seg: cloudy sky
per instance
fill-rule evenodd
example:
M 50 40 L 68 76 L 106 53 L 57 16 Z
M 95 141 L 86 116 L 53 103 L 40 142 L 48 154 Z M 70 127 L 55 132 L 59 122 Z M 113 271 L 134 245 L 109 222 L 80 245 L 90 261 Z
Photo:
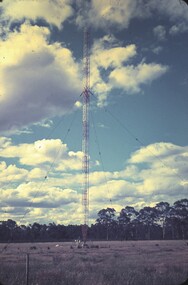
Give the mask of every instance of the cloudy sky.
M 83 185 L 82 170 L 82 110 L 83 68 L 82 59 L 84 26 L 88 25 L 90 32 L 91 87 L 90 120 L 90 222 L 94 221 L 99 210 L 106 207 L 113 207 L 118 211 L 128 205 L 139 209 L 145 206 L 152 206 L 161 201 L 173 202 L 187 197 L 188 189 L 188 124 L 188 62 L 187 58 L 188 30 L 188 6 L 181 0 L 93 0 L 89 1 L 75 0 L 5 0 L 0 3 L 0 188 L 1 195 L 0 204 L 0 220 L 13 219 L 20 223 L 31 223 L 35 222 L 46 223 L 53 222 L 67 224 L 80 224 L 83 220 L 81 201 Z

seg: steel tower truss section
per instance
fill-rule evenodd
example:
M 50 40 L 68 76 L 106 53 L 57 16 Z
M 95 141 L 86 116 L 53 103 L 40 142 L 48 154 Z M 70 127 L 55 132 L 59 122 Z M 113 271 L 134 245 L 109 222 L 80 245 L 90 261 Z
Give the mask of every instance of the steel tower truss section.
M 89 117 L 90 91 L 90 57 L 89 36 L 90 36 L 88 28 L 85 28 L 84 33 L 83 59 L 83 77 L 84 75 L 83 84 L 83 90 L 82 94 L 83 98 L 83 102 L 82 125 L 82 133 L 83 131 L 82 140 L 82 144 L 83 160 L 82 162 L 83 180 L 82 205 L 84 218 L 83 220 L 82 231 L 83 242 L 86 243 L 87 237 L 87 233 L 89 221 Z

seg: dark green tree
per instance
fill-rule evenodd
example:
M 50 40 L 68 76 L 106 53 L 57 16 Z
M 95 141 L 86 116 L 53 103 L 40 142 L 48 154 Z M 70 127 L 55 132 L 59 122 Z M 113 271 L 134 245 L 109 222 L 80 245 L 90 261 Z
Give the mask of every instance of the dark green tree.
M 178 228 L 179 232 L 179 236 L 183 239 L 185 239 L 187 237 L 188 227 L 188 199 L 183 199 L 176 201 L 174 204 L 175 215 L 176 217 L 179 221 L 179 226 Z
M 116 212 L 114 208 L 105 208 L 107 209 L 103 209 L 98 212 L 98 219 L 96 220 L 97 224 L 102 225 L 106 230 L 106 240 L 109 240 L 109 234 L 112 229 L 115 228 L 115 227 L 117 223 L 115 218 L 115 214 Z
M 161 202 L 156 204 L 155 208 L 157 212 L 157 220 L 160 225 L 162 229 L 162 238 L 165 239 L 165 236 L 167 224 L 167 218 L 169 214 L 170 208 L 171 208 L 168 202 Z
M 146 232 L 147 234 L 147 239 L 151 240 L 151 229 L 156 225 L 157 217 L 157 210 L 155 208 L 149 207 L 145 207 L 139 211 L 139 214 L 137 218 L 141 224 L 142 224 L 144 233 Z

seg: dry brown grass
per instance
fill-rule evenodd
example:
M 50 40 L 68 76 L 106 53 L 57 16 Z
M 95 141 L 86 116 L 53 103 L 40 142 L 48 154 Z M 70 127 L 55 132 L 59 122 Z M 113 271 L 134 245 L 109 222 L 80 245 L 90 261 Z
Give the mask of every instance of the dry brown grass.
M 10 244 L 6 250 L 0 255 L 0 281 L 4 285 L 25 285 L 25 265 L 26 253 L 30 254 L 30 268 L 29 285 L 76 285 L 80 284 L 85 285 L 157 285 L 180 285 L 188 276 L 188 247 L 186 241 L 124 241 L 122 242 L 100 242 L 90 243 L 90 248 L 85 248 L 79 249 L 75 247 L 71 248 L 72 243 L 61 243 L 59 247 L 56 247 L 56 243 L 15 244 Z M 0 244 L 0 251 L 4 246 L 4 244 Z M 98 245 L 99 249 L 95 247 L 91 245 Z

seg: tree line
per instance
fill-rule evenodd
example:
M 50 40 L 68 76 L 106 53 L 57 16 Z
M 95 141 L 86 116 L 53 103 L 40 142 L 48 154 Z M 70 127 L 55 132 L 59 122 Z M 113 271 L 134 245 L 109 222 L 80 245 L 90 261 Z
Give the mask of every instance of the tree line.
M 167 202 L 162 202 L 158 203 L 153 207 L 144 207 L 138 211 L 133 207 L 127 206 L 117 213 L 115 209 L 109 207 L 105 209 L 101 209 L 98 213 L 95 223 L 88 227 L 88 240 L 126 240 L 175 239 L 188 239 L 188 199 L 182 199 L 175 202 L 172 206 Z M 25 225 L 19 225 L 14 221 L 10 219 L 6 221 L 0 221 L 0 242 L 15 242 L 60 241 L 68 241 L 82 238 L 81 225 L 70 225 L 66 226 L 62 224 L 49 223 L 48 225 L 35 222 L 33 224 Z

